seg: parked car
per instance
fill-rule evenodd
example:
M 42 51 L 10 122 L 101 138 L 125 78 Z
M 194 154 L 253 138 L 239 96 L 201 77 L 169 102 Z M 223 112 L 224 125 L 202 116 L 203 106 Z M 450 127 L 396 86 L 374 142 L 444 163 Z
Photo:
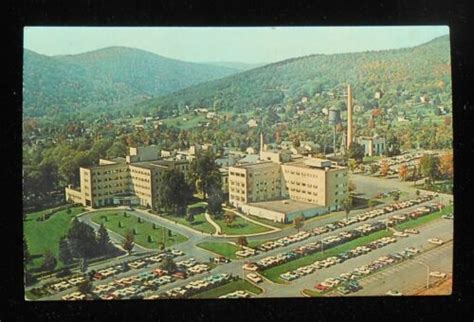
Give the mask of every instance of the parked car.
M 437 271 L 433 271 L 431 272 L 430 272 L 429 276 L 439 278 L 444 278 L 448 275 L 447 274 L 442 272 Z
M 434 244 L 439 245 L 443 244 L 443 241 L 441 239 L 437 238 L 431 238 L 427 240 L 429 241 L 427 242 Z
M 396 232 L 392 235 L 399 237 L 408 237 L 408 234 L 407 234 L 403 232 L 398 231 Z
M 259 283 L 263 281 L 261 277 L 254 273 L 249 273 L 251 274 L 247 274 L 247 278 L 251 281 L 255 283 Z
M 414 234 L 419 234 L 419 231 L 415 229 L 405 229 L 404 231 L 405 233 Z
M 400 292 L 396 290 L 391 290 L 387 292 L 386 295 L 391 296 L 400 296 L 404 295 Z

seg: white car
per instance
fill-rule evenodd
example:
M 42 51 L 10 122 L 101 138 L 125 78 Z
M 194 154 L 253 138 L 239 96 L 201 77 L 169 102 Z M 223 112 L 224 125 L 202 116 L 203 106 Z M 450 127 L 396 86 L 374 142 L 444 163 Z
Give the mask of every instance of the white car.
M 415 229 L 405 229 L 404 232 L 406 233 L 415 234 L 419 234 L 419 231 Z
M 399 237 L 409 237 L 407 236 L 409 235 L 404 232 L 396 231 L 398 232 L 396 232 L 392 235 Z
M 405 249 L 407 251 L 414 254 L 422 252 L 420 250 L 414 247 L 409 247 Z
M 447 275 L 448 274 L 437 271 L 433 271 L 431 272 L 430 272 L 429 276 L 439 278 L 445 278 Z
M 262 282 L 262 278 L 256 274 L 254 273 L 249 273 L 251 274 L 247 274 L 247 278 L 251 281 L 255 283 L 259 283 Z
M 442 245 L 443 243 L 444 242 L 440 239 L 436 238 L 431 238 L 427 240 L 429 241 L 427 242 L 438 245 Z
M 396 290 L 391 290 L 387 292 L 386 295 L 393 296 L 400 296 L 404 295 L 400 292 Z

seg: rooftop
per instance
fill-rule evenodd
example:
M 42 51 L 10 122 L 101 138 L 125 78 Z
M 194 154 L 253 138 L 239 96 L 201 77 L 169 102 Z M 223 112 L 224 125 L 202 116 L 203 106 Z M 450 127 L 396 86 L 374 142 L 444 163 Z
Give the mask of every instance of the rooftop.
M 236 168 L 251 169 L 256 169 L 265 168 L 273 166 L 277 166 L 278 164 L 271 161 L 259 161 L 261 162 L 250 163 L 238 165 L 232 166 Z

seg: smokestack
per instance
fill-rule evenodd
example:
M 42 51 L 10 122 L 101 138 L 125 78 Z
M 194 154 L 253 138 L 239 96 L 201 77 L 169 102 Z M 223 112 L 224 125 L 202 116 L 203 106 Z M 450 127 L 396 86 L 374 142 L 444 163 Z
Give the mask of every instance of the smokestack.
M 347 87 L 347 115 L 348 113 L 347 122 L 348 122 L 347 127 L 347 148 L 349 149 L 353 141 L 352 130 L 353 123 L 352 118 L 352 93 L 351 86 L 350 83 Z
M 264 151 L 263 150 L 264 143 L 263 142 L 263 134 L 261 131 L 260 136 L 260 152 Z

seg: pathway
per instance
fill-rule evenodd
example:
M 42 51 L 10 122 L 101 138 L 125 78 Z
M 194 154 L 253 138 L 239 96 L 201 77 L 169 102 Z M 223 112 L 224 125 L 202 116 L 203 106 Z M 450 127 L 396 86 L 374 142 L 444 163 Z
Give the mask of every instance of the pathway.
M 213 220 L 210 215 L 206 212 L 205 213 L 205 219 L 215 228 L 216 232 L 215 231 L 214 235 L 221 235 L 222 231 L 221 227 L 216 223 Z

